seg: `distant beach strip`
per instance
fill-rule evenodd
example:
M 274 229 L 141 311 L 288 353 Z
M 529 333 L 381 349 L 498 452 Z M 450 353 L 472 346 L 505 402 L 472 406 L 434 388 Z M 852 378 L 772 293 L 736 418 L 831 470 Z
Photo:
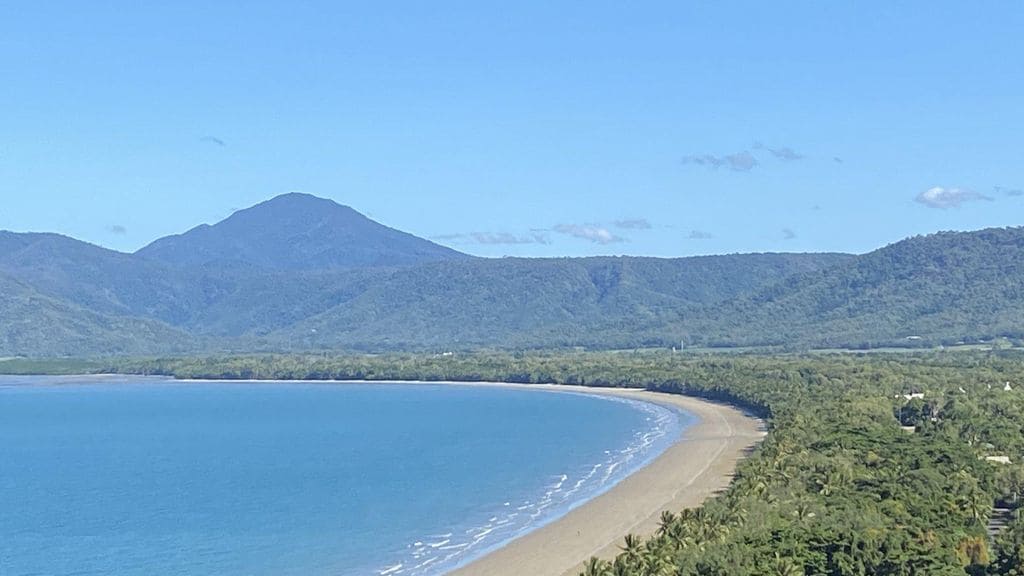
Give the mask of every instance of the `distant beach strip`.
M 449 572 L 449 576 L 576 576 L 583 571 L 583 563 L 592 556 L 609 559 L 618 554 L 620 541 L 628 533 L 645 536 L 655 533 L 661 512 L 666 510 L 674 512 L 697 506 L 729 484 L 737 462 L 765 436 L 764 423 L 736 408 L 691 397 L 638 390 L 547 385 L 532 385 L 536 388 L 593 394 L 654 403 L 682 410 L 697 417 L 678 440 L 655 459 L 602 494 L 593 498 L 554 521 L 522 536 L 462 568 Z

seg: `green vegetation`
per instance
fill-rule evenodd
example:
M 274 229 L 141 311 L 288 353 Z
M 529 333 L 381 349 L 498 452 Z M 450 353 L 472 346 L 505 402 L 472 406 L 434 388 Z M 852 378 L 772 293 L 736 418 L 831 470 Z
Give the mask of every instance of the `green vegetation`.
M 2 358 L 0 362 L 0 374 L 7 375 L 35 375 L 39 374 L 56 375 L 76 375 L 101 373 L 104 366 L 101 362 L 95 361 L 71 359 L 51 360 L 37 360 L 22 358 Z
M 822 347 L 876 348 L 882 346 L 925 347 L 975 342 L 1002 336 L 1019 343 L 1024 340 L 1024 228 L 982 230 L 970 233 L 944 233 L 912 238 L 862 256 L 848 264 L 787 279 L 775 285 L 740 298 L 699 317 L 695 324 L 710 342 L 755 345 L 782 345 L 801 348 Z
M 181 351 L 183 339 L 191 350 L 293 351 L 320 350 L 400 351 L 468 350 L 486 348 L 561 348 L 579 346 L 604 349 L 678 345 L 688 332 L 678 325 L 680 311 L 711 306 L 792 276 L 848 261 L 850 256 L 830 254 L 758 254 L 691 258 L 459 259 L 404 267 L 277 271 L 242 262 L 221 262 L 191 269 L 110 251 L 57 235 L 0 234 L 0 275 L 16 278 L 28 288 L 67 309 L 92 312 L 96 319 L 84 318 L 65 333 L 32 328 L 40 312 L 28 306 L 0 314 L 0 355 L 61 356 L 102 356 L 134 352 L 109 345 L 117 339 L 97 337 L 106 318 L 132 319 L 177 335 L 173 338 L 149 338 L 139 330 L 130 332 L 136 353 Z M 21 325 L 27 333 L 13 333 Z
M 1014 352 L 984 352 L 763 357 L 740 354 L 714 357 L 662 352 L 549 354 L 489 354 L 441 356 L 262 356 L 108 362 L 101 370 L 194 377 L 307 379 L 411 379 L 566 383 L 591 386 L 643 387 L 728 401 L 751 409 L 767 418 L 770 433 L 749 459 L 742 462 L 729 489 L 700 508 L 664 515 L 659 533 L 647 540 L 631 536 L 624 540 L 622 554 L 612 561 L 591 560 L 585 575 L 885 575 L 1024 574 L 1024 524 L 1016 513 L 1024 486 L 1024 355 Z M 995 504 L 1012 509 L 1010 527 L 992 542 L 985 530 Z M 987 461 L 986 457 L 1008 457 L 1009 465 Z
M 183 350 L 194 340 L 181 331 L 154 320 L 120 315 L 99 313 L 62 300 L 44 295 L 27 285 L 0 273 L 0 356 L 17 356 L 26 355 L 51 357 L 96 354 L 100 348 L 108 354 L 142 354 Z
M 349 208 L 303 195 L 287 195 L 238 213 L 221 223 L 160 240 L 136 254 L 122 254 L 58 235 L 0 233 L 0 288 L 13 285 L 0 302 L 0 356 L 84 356 L 211 351 L 304 352 L 308 351 L 415 352 L 581 348 L 601 350 L 649 347 L 748 348 L 772 351 L 848 348 L 931 348 L 1008 338 L 1010 346 L 1024 343 L 1024 227 L 915 237 L 862 256 L 838 254 L 749 254 L 670 259 L 627 257 L 536 259 L 477 259 L 374 223 Z
M 565 348 L 579 346 L 595 349 L 680 346 L 680 340 L 695 340 L 680 317 L 686 310 L 713 309 L 719 304 L 789 277 L 847 261 L 847 256 L 831 254 L 754 254 L 677 259 L 629 258 L 528 259 L 514 258 L 445 262 L 397 270 L 374 282 L 347 301 L 268 336 L 268 340 L 288 343 L 294 349 L 344 349 L 368 351 L 433 351 L 490 348 Z

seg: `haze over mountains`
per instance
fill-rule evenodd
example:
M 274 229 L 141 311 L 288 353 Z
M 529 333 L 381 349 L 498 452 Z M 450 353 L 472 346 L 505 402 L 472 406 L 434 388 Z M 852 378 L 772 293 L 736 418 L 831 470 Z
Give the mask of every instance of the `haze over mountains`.
M 748 254 L 669 259 L 622 257 L 538 259 L 474 257 L 378 224 L 348 207 L 304 194 L 287 194 L 234 214 L 220 223 L 158 240 L 134 254 L 120 253 L 55 234 L 0 233 L 0 356 L 78 356 L 233 351 L 357 350 L 364 351 L 561 347 L 620 348 L 679 345 L 778 346 L 793 348 L 928 345 L 997 337 L 1024 338 L 1024 228 L 995 229 L 912 238 L 861 256 L 838 254 Z

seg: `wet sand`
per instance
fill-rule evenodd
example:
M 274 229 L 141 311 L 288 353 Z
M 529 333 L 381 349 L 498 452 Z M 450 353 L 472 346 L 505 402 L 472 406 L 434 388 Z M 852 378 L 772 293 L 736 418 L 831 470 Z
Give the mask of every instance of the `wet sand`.
M 573 510 L 558 520 L 514 540 L 505 546 L 449 574 L 455 576 L 575 576 L 582 572 L 584 562 L 592 556 L 610 559 L 617 554 L 623 537 L 628 533 L 647 535 L 655 533 L 662 510 L 678 512 L 686 508 L 698 506 L 706 499 L 728 486 L 737 463 L 764 435 L 763 423 L 734 407 L 685 396 L 634 390 L 589 388 L 575 386 L 531 386 L 537 388 L 619 396 L 682 408 L 698 417 L 699 421 L 688 428 L 679 440 L 654 461 L 623 480 L 610 490 Z

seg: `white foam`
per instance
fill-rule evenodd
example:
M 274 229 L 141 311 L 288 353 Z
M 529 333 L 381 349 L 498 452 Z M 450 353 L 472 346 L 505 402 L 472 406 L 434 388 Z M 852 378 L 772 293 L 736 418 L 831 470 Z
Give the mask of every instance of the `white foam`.
M 411 569 L 416 570 L 424 568 L 437 561 L 439 559 L 436 557 L 432 557 L 414 567 Z
M 634 431 L 625 449 L 618 446 L 605 450 L 602 461 L 552 476 L 541 497 L 517 502 L 508 501 L 495 504 L 486 522 L 481 525 L 460 530 L 457 538 L 451 533 L 431 535 L 407 547 L 416 563 L 411 569 L 400 565 L 391 566 L 397 570 L 378 576 L 434 576 L 493 546 L 529 531 L 553 519 L 554 511 L 566 511 L 601 493 L 655 454 L 652 449 L 663 443 L 678 422 L 675 413 L 663 407 L 632 399 L 609 398 L 609 400 L 628 404 L 645 413 L 643 430 Z

